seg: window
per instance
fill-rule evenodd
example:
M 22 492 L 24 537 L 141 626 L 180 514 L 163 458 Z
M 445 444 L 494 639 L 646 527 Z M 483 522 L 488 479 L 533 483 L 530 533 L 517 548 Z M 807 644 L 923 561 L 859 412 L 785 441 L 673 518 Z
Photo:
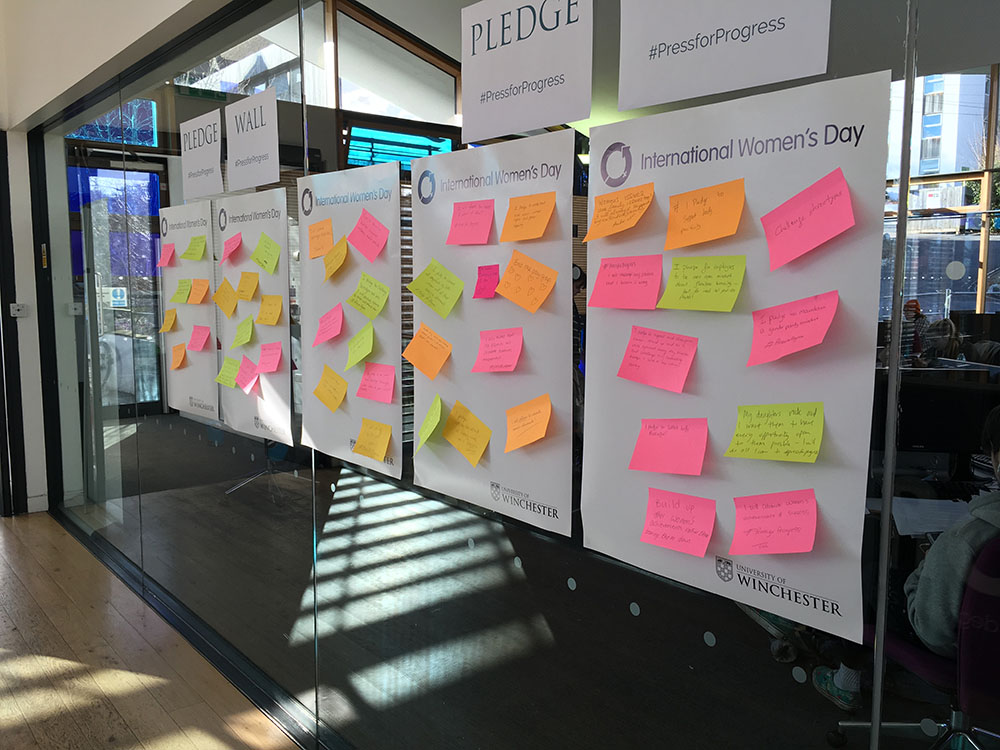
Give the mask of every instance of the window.
M 943 108 L 944 96 L 943 92 L 925 94 L 923 104 L 923 114 L 927 115 L 943 113 Z
M 921 143 L 921 160 L 932 159 L 937 159 L 940 157 L 941 145 L 941 137 L 930 137 L 928 138 L 924 138 Z

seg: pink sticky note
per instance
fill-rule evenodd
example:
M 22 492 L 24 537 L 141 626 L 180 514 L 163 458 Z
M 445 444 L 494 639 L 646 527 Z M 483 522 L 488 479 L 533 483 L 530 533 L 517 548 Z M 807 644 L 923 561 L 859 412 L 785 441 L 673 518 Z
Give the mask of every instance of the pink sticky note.
M 514 328 L 480 331 L 480 345 L 477 357 L 471 372 L 511 372 L 516 368 L 523 345 L 523 331 L 521 327 Z
M 838 308 L 839 295 L 836 290 L 822 294 L 813 296 L 753 312 L 753 339 L 751 353 L 747 363 L 748 367 L 777 360 L 787 355 L 812 347 L 822 343 Z
M 356 394 L 357 396 L 387 404 L 392 402 L 395 378 L 395 367 L 391 365 L 366 362 L 364 372 Z
M 496 287 L 499 282 L 500 276 L 500 268 L 498 264 L 492 265 L 484 265 L 478 267 L 478 276 L 473 298 L 494 298 Z
M 258 366 L 258 373 L 268 373 L 275 372 L 278 368 L 280 364 L 282 355 L 282 346 L 281 342 L 275 342 L 260 345 L 260 358 Z
M 643 419 L 629 466 L 629 470 L 636 470 L 700 476 L 707 444 L 708 429 L 707 418 L 686 418 L 682 419 Z
M 343 319 L 343 314 L 342 303 L 338 303 L 335 307 L 320 317 L 319 324 L 316 336 L 312 345 L 314 347 L 339 335 L 342 329 Z
M 164 267 L 169 265 L 174 257 L 175 249 L 174 243 L 162 244 L 161 248 L 160 257 L 157 263 L 157 267 Z
M 833 171 L 768 213 L 761 217 L 770 255 L 770 267 L 772 271 L 799 257 L 854 226 L 855 222 L 849 188 L 841 168 Z
M 347 237 L 349 243 L 358 250 L 372 263 L 382 251 L 389 236 L 389 229 L 380 222 L 370 213 L 363 208 L 361 214 L 355 226 Z
M 210 327 L 206 326 L 194 325 L 187 348 L 188 351 L 202 351 L 210 335 L 211 331 Z
M 235 380 L 237 385 L 247 394 L 251 392 L 257 384 L 259 377 L 256 364 L 246 356 L 243 356 Z
M 619 377 L 677 393 L 682 393 L 698 344 L 698 338 L 633 325 L 630 339 L 617 374 Z
M 735 525 L 733 541 L 729 551 L 730 555 L 802 553 L 813 550 L 817 520 L 817 505 L 814 489 L 806 489 L 734 498 L 735 508 Z
M 656 255 L 607 258 L 602 259 L 588 306 L 608 308 L 654 310 L 658 301 L 662 269 L 662 252 Z
M 713 532 L 716 515 L 716 500 L 684 494 L 649 488 L 647 510 L 641 541 L 699 557 L 704 557 Z
M 482 245 L 488 242 L 494 216 L 494 199 L 458 202 L 453 205 L 453 214 L 449 234 L 446 241 L 447 245 Z
M 220 261 L 220 265 L 228 259 L 238 250 L 242 243 L 242 233 L 239 232 L 225 241 L 223 247 L 223 254 Z

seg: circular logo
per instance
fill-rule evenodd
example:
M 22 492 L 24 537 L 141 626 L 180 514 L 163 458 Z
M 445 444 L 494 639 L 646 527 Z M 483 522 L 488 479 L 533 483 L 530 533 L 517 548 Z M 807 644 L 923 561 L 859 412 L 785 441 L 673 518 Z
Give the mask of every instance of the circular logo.
M 219 231 L 225 231 L 227 224 L 227 215 L 226 211 L 223 207 L 219 212 L 218 219 Z
M 302 211 L 304 215 L 309 216 L 313 210 L 314 204 L 314 198 L 312 190 L 310 188 L 306 188 L 302 193 L 301 202 Z
M 420 176 L 417 183 L 417 194 L 420 201 L 424 204 L 428 204 L 433 200 L 436 189 L 436 183 L 434 173 L 429 170 L 424 170 Z M 425 185 L 430 185 L 425 193 Z
M 602 157 L 601 164 L 601 175 L 607 186 L 612 187 L 618 187 L 625 183 L 629 176 L 632 165 L 632 160 L 630 147 L 621 142 L 615 142 L 607 147 Z M 610 176 L 608 172 L 608 165 L 609 157 L 616 152 L 621 152 L 624 162 L 624 168 L 622 174 L 618 176 Z
M 161 237 L 166 236 L 168 231 L 168 223 L 166 217 L 161 217 L 160 229 L 160 233 Z

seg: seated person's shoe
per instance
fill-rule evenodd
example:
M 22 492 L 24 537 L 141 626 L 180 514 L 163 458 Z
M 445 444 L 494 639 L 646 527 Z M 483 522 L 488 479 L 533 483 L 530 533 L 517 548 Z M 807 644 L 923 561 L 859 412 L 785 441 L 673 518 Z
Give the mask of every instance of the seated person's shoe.
M 833 680 L 836 670 L 826 666 L 816 666 L 812 674 L 812 682 L 818 692 L 844 711 L 853 712 L 861 708 L 861 699 L 860 692 L 844 690 L 837 687 Z

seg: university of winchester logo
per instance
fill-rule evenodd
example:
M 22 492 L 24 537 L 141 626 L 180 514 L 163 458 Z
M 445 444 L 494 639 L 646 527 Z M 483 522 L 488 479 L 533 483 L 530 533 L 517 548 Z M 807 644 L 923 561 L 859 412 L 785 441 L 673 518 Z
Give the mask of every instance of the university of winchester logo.
M 499 484 L 491 481 L 490 484 L 491 495 L 494 502 L 499 502 L 502 498 L 501 492 L 501 488 Z
M 716 556 L 716 572 L 719 578 L 724 582 L 730 582 L 733 578 L 734 572 L 732 560 Z

